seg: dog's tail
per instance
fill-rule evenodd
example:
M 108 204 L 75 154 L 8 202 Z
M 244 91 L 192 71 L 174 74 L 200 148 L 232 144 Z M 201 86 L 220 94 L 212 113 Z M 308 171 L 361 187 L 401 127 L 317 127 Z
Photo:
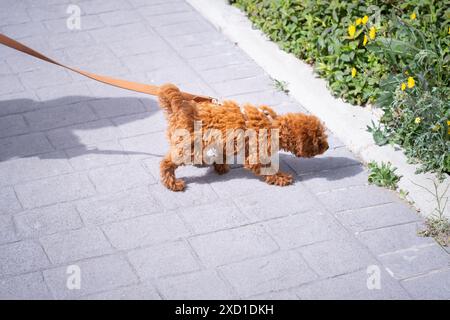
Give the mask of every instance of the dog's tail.
M 162 85 L 159 89 L 158 95 L 159 101 L 161 108 L 165 110 L 169 114 L 179 111 L 181 109 L 183 101 L 184 100 L 180 90 L 174 85 L 169 83 Z

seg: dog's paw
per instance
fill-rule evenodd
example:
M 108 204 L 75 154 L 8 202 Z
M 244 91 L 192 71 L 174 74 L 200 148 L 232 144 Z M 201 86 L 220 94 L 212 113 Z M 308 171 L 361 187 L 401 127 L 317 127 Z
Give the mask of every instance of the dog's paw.
M 293 180 L 293 179 L 292 175 L 284 173 L 279 173 L 274 175 L 268 176 L 266 177 L 266 181 L 268 184 L 280 186 L 286 186 L 292 184 Z
M 168 188 L 173 191 L 183 191 L 185 188 L 185 184 L 184 180 L 178 179 L 172 183 L 168 185 L 167 184 L 167 189 Z
M 217 174 L 222 175 L 228 173 L 230 169 L 228 165 L 226 164 L 214 164 L 214 168 L 217 173 Z

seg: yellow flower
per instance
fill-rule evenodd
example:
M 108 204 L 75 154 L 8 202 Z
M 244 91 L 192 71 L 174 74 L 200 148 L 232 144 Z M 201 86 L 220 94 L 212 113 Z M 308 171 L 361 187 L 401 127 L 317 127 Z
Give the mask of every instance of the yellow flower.
M 366 25 L 367 21 L 368 23 L 369 18 L 366 14 L 361 20 L 362 24 L 365 25 Z
M 450 135 L 450 122 L 448 119 L 447 123 L 448 131 L 448 135 Z
M 356 26 L 359 26 L 362 22 L 362 18 L 358 18 L 355 22 Z
M 407 83 L 408 87 L 409 88 L 413 88 L 415 85 L 415 81 L 413 77 L 408 77 Z
M 421 120 L 421 118 L 420 117 L 416 117 L 414 122 L 417 124 L 420 124 Z
M 354 26 L 353 24 L 349 26 L 348 29 L 348 33 L 351 38 L 353 38 L 355 34 L 356 30 L 355 24 Z
M 414 12 L 410 15 L 410 19 L 413 20 L 417 19 L 415 18 L 417 17 L 415 12 Z
M 406 74 L 404 75 L 409 75 L 409 73 L 407 69 L 404 73 Z
M 450 33 L 450 28 L 449 26 L 448 33 L 449 35 Z
M 368 41 L 367 35 L 364 35 L 363 43 L 364 47 L 367 43 Z
M 440 127 L 441 128 L 439 124 L 437 124 L 431 129 L 435 132 L 439 131 Z
M 402 83 L 401 86 L 401 90 L 404 91 L 405 91 L 406 87 L 406 83 Z
M 351 71 L 351 75 L 353 79 L 356 75 L 357 71 L 355 67 L 353 67 Z
M 371 40 L 375 39 L 376 33 L 376 28 L 373 26 L 372 26 L 369 31 L 369 37 Z

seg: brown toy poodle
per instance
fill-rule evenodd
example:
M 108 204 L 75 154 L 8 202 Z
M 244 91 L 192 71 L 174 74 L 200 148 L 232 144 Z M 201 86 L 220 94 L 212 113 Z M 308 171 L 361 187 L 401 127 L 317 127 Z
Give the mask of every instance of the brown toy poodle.
M 297 157 L 311 157 L 324 153 L 328 148 L 327 137 L 324 126 L 317 117 L 298 113 L 290 113 L 283 115 L 277 115 L 271 108 L 264 106 L 257 108 L 250 105 L 245 105 L 242 110 L 234 101 L 225 101 L 221 104 L 206 102 L 199 103 L 191 100 L 185 100 L 177 87 L 172 84 L 166 84 L 160 88 L 158 96 L 160 104 L 165 113 L 168 123 L 167 133 L 171 149 L 161 162 L 160 167 L 161 180 L 168 189 L 175 191 L 182 191 L 185 187 L 185 181 L 175 178 L 175 171 L 178 166 L 188 164 L 213 165 L 216 172 L 222 174 L 228 172 L 230 162 L 229 151 L 224 148 L 231 148 L 231 162 L 235 161 L 238 154 L 242 155 L 242 165 L 258 176 L 263 176 L 267 183 L 280 186 L 285 186 L 291 184 L 293 179 L 291 174 L 276 171 L 269 174 L 263 172 L 267 167 L 267 161 L 259 161 L 264 151 L 260 143 L 261 137 L 265 137 L 268 141 L 275 141 L 276 145 L 270 144 L 265 153 L 266 157 L 272 157 L 280 149 L 293 153 Z M 249 132 L 256 133 L 257 139 L 251 140 Z M 250 141 L 259 141 L 257 145 L 251 145 Z M 198 135 L 199 124 L 202 134 Z

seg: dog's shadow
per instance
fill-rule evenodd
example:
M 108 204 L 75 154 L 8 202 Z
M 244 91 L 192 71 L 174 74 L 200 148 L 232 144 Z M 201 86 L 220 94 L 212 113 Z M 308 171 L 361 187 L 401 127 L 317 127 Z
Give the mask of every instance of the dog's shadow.
M 324 179 L 328 181 L 334 181 L 356 176 L 365 170 L 359 161 L 348 157 L 328 155 L 326 153 L 318 157 L 305 159 L 296 157 L 285 153 L 280 153 L 280 161 L 279 170 L 294 175 L 294 183 L 300 181 L 306 181 L 312 179 Z M 247 170 L 241 165 L 232 165 L 230 171 L 227 173 L 220 175 L 215 172 L 212 166 L 198 166 L 197 169 L 191 170 L 181 175 L 187 184 L 192 183 L 204 184 L 216 181 L 229 181 L 237 179 L 253 179 L 262 180 L 262 178 L 254 175 L 251 171 Z M 287 163 L 295 164 L 296 171 Z
M 42 159 L 64 159 L 88 154 L 121 155 L 162 156 L 166 150 L 158 151 L 154 153 L 137 150 L 125 150 L 117 144 L 110 148 L 97 148 L 96 145 L 111 141 L 116 141 L 127 136 L 120 136 L 118 128 L 129 123 L 145 119 L 152 116 L 160 110 L 155 99 L 127 97 L 112 98 L 77 96 L 69 96 L 45 101 L 40 101 L 29 99 L 0 100 L 0 119 L 4 119 L 0 128 L 0 162 L 18 158 L 35 157 Z M 165 123 L 153 130 L 150 125 L 147 133 L 163 131 Z M 68 154 L 66 150 L 72 150 Z

